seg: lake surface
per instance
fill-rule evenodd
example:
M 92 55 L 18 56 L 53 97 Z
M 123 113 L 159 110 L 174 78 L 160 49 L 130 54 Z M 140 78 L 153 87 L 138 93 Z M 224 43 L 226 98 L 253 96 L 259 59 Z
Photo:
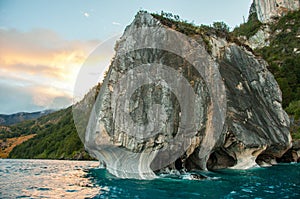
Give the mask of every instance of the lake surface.
M 104 169 L 98 168 L 98 162 L 92 161 L 70 161 L 48 160 L 20 160 L 0 159 L 0 198 L 106 198 L 206 198 L 293 198 L 300 198 L 300 164 L 284 164 L 278 165 L 268 168 L 257 168 L 249 170 L 224 170 L 216 172 L 201 172 L 208 177 L 206 180 L 191 180 L 189 173 L 182 175 L 166 175 L 154 180 L 145 180 L 119 179 L 111 175 Z

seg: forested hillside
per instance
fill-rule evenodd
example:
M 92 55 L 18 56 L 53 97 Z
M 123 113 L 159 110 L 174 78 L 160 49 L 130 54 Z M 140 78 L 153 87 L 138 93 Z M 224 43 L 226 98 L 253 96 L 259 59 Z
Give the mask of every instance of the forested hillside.
M 10 154 L 9 153 L 9 158 L 36 158 L 59 159 L 91 159 L 84 150 L 83 145 L 77 134 L 73 120 L 71 107 L 68 108 L 43 117 L 35 121 L 30 121 L 11 127 L 11 134 L 18 133 L 23 135 L 35 133 L 36 134 L 33 138 L 14 148 Z

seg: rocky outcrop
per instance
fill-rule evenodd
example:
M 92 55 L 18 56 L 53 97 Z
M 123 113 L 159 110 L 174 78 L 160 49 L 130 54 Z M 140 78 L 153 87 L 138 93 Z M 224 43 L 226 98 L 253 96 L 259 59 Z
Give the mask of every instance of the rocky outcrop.
M 245 42 L 245 44 L 249 45 L 252 49 L 260 49 L 262 48 L 270 45 L 270 41 L 271 31 L 269 26 L 267 25 L 263 25 L 258 31 Z
M 271 161 L 265 160 L 280 158 L 291 146 L 291 139 L 289 131 L 289 119 L 281 106 L 281 93 L 273 76 L 267 69 L 267 63 L 243 47 L 212 34 L 203 37 L 200 33 L 189 37 L 165 26 L 158 20 L 146 12 L 139 12 L 132 23 L 126 29 L 123 35 L 115 46 L 116 54 L 109 68 L 90 116 L 83 141 L 87 150 L 104 164 L 111 173 L 120 177 L 149 178 L 155 177 L 155 173 L 164 169 L 211 170 L 223 168 L 229 168 L 246 169 L 260 164 L 264 165 Z
M 297 10 L 300 8 L 300 1 L 298 0 L 254 0 L 254 2 L 253 2 L 255 6 L 258 18 L 262 23 L 267 23 L 275 19 L 284 15 L 290 11 Z
M 248 23 L 247 21 L 248 26 L 253 28 L 255 25 L 254 21 L 258 20 L 262 23 L 258 29 L 256 30 L 255 34 L 248 37 L 242 36 L 239 37 L 240 41 L 253 49 L 260 49 L 264 47 L 269 46 L 271 41 L 271 37 L 278 33 L 271 29 L 271 25 L 276 23 L 280 18 L 286 14 L 291 11 L 295 11 L 300 9 L 300 1 L 296 0 L 254 0 L 250 8 L 249 12 Z
M 213 55 L 219 64 L 219 68 L 221 75 L 225 82 L 227 95 L 227 114 L 225 124 L 227 127 L 223 142 L 219 148 L 211 153 L 207 165 L 209 169 L 216 169 L 229 167 L 242 169 L 252 167 L 257 164 L 265 166 L 265 159 L 272 159 L 276 160 L 276 157 L 281 157 L 284 153 L 291 145 L 291 138 L 288 130 L 289 120 L 286 114 L 281 107 L 281 93 L 277 84 L 273 76 L 267 69 L 267 63 L 263 60 L 259 59 L 243 48 L 235 44 L 224 41 L 222 45 L 217 45 L 213 41 L 214 50 L 224 55 L 217 57 Z M 273 164 L 277 161 L 272 161 Z M 272 162 L 266 161 L 270 164 Z

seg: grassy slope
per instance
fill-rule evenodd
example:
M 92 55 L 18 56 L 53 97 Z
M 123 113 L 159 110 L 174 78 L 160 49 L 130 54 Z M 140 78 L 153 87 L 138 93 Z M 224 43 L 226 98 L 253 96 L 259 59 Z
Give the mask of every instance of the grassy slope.
M 72 107 L 61 110 L 39 118 L 40 119 L 23 122 L 19 124 L 7 127 L 0 128 L 0 139 L 6 139 L 23 135 L 37 134 L 33 138 L 28 140 L 17 146 L 9 153 L 9 158 L 28 158 L 51 159 L 83 159 L 88 160 L 92 159 L 85 151 L 76 129 L 73 118 Z M 80 103 L 76 104 L 81 114 L 79 119 L 81 122 L 82 127 L 86 126 L 89 118 L 89 112 L 101 87 L 100 83 L 88 93 Z M 85 128 L 80 130 L 85 131 Z M 1 134 L 1 128 L 3 132 Z
M 9 158 L 31 158 L 64 159 L 90 159 L 90 157 L 84 152 L 84 148 L 82 143 L 77 134 L 73 120 L 71 107 L 68 108 L 51 114 L 50 114 L 30 123 L 31 125 L 24 127 L 27 129 L 36 129 L 29 132 L 37 134 L 31 139 L 17 146 L 13 149 L 9 155 Z
M 13 148 L 34 137 L 37 134 L 32 134 L 28 135 L 24 135 L 19 137 L 9 138 L 8 138 L 4 140 L 0 140 L 0 158 L 7 158 L 9 154 L 13 149 Z

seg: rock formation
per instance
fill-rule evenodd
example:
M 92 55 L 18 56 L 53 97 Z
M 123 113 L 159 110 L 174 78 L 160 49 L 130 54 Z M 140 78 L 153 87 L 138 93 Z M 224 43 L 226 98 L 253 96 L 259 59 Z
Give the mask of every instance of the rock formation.
M 262 23 L 266 23 L 272 21 L 272 19 L 280 17 L 284 15 L 289 11 L 298 10 L 300 7 L 300 1 L 298 0 L 254 0 L 253 4 L 255 5 L 256 10 L 258 17 L 258 18 Z
M 166 26 L 150 14 L 145 12 L 139 12 L 132 23 L 125 30 L 124 34 L 117 43 L 115 48 L 116 54 L 109 68 L 90 116 L 85 134 L 82 138 L 88 151 L 105 165 L 110 172 L 119 177 L 150 178 L 156 177 L 154 173 L 165 169 L 210 170 L 225 168 L 247 169 L 254 166 L 272 164 L 286 152 L 291 146 L 291 139 L 289 131 L 289 120 L 287 115 L 281 107 L 281 92 L 273 76 L 267 69 L 267 63 L 254 55 L 247 49 L 214 34 L 207 34 L 201 33 L 189 37 Z M 266 4 L 259 4 L 262 11 L 268 8 L 261 7 Z M 265 21 L 265 10 L 261 17 Z
M 262 25 L 260 29 L 251 37 L 245 43 L 251 47 L 253 49 L 259 49 L 270 45 L 270 41 L 271 31 L 269 26 L 267 25 Z
M 296 0 L 254 0 L 250 8 L 249 13 L 249 20 L 251 16 L 255 15 L 259 21 L 263 23 L 260 28 L 254 35 L 247 39 L 241 39 L 241 41 L 249 46 L 253 49 L 259 49 L 270 45 L 270 38 L 272 35 L 272 31 L 270 28 L 270 24 L 275 23 L 279 19 L 286 14 L 291 11 L 295 11 L 300 9 L 300 1 Z

